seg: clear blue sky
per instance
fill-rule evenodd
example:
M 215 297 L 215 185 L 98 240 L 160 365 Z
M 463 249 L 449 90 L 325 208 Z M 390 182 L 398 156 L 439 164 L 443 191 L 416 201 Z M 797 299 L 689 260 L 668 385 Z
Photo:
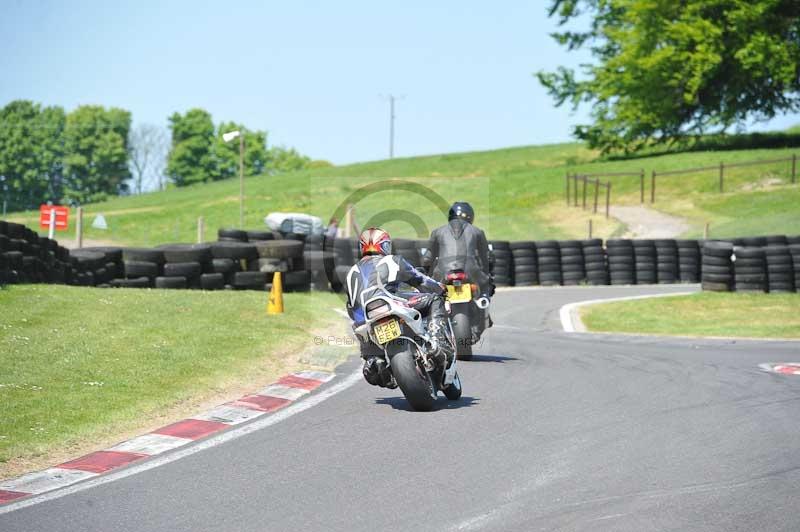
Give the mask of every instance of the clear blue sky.
M 169 114 L 198 106 L 211 112 L 215 121 L 232 120 L 269 132 L 268 143 L 293 146 L 312 157 L 343 163 L 387 158 L 388 152 L 388 93 L 404 97 L 397 102 L 395 156 L 405 156 L 568 141 L 570 125 L 586 121 L 586 108 L 573 115 L 568 108 L 556 109 L 532 73 L 560 65 L 575 66 L 589 57 L 561 50 L 548 35 L 556 26 L 545 16 L 549 1 L 427 1 L 385 2 L 345 0 L 331 1 L 237 1 L 233 2 L 0 0 L 0 106 L 19 98 L 72 109 L 81 104 L 99 104 L 130 109 L 135 123 L 166 125 Z M 800 121 L 796 116 L 779 118 L 757 129 L 781 129 Z

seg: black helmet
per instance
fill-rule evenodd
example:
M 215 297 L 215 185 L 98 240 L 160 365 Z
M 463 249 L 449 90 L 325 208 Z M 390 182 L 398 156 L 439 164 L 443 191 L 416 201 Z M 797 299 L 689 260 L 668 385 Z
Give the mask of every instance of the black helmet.
M 466 202 L 456 202 L 450 207 L 448 215 L 448 220 L 463 219 L 472 224 L 474 220 L 474 211 L 470 204 Z

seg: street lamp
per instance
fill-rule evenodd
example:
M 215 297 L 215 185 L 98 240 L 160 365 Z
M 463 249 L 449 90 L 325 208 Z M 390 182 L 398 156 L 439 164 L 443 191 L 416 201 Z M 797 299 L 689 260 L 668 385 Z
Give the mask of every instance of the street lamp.
M 223 134 L 223 140 L 227 143 L 239 137 L 239 167 L 240 189 L 240 222 L 239 227 L 244 229 L 244 191 L 243 168 L 244 144 L 244 136 L 241 130 L 235 130 Z

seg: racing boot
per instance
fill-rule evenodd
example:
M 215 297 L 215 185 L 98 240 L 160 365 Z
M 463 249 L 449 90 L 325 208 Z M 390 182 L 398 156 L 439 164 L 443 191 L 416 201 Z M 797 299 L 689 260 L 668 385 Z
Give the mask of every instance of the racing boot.
M 362 368 L 362 372 L 365 379 L 370 384 L 391 389 L 397 388 L 397 384 L 390 369 L 388 367 L 384 359 L 376 356 L 370 356 L 364 360 L 364 364 Z

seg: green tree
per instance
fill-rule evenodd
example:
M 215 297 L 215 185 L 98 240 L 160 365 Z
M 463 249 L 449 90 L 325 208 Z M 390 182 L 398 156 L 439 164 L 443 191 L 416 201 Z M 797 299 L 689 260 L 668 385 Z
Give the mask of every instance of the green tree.
M 100 201 L 110 195 L 116 195 L 128 191 L 126 182 L 130 177 L 127 142 L 131 123 L 130 112 L 116 108 L 105 109 L 101 106 L 88 105 L 79 107 L 67 115 L 64 135 L 65 139 L 65 195 L 67 199 L 81 203 Z
M 244 131 L 244 171 L 246 175 L 258 175 L 264 173 L 269 163 L 269 154 L 266 147 L 267 133 L 263 131 L 250 131 L 242 125 L 231 122 L 223 122 L 218 126 L 214 150 L 218 166 L 218 178 L 223 179 L 237 176 L 239 171 L 239 138 L 226 143 L 221 137 L 224 133 L 236 130 Z
M 288 148 L 281 146 L 276 146 L 269 149 L 270 158 L 269 173 L 279 173 L 303 169 L 308 167 L 311 162 L 310 158 L 299 153 L 293 148 Z
M 722 132 L 749 119 L 766 120 L 779 113 L 800 110 L 800 2 L 792 0 L 552 0 L 549 16 L 557 16 L 560 27 L 590 17 L 590 26 L 583 31 L 566 31 L 552 34 L 556 41 L 570 50 L 588 47 L 596 60 L 594 64 L 584 65 L 582 75 L 562 67 L 555 72 L 538 72 L 537 77 L 559 106 L 568 101 L 576 108 L 582 103 L 591 103 L 593 124 L 575 126 L 573 134 L 606 152 L 619 149 L 630 151 L 651 143 L 681 141 L 701 133 Z
M 167 174 L 170 180 L 178 186 L 184 186 L 213 180 L 219 178 L 218 165 L 214 153 L 215 131 L 211 116 L 207 111 L 200 109 L 190 109 L 184 116 L 176 112 L 169 117 L 170 126 L 172 134 L 172 143 L 167 162 Z
M 26 99 L 11 102 L 0 110 L 0 174 L 3 178 L 0 193 L 3 194 L 10 210 L 34 208 L 45 201 L 59 201 L 63 192 L 63 169 L 62 164 L 64 139 L 65 113 L 61 107 L 43 107 Z

